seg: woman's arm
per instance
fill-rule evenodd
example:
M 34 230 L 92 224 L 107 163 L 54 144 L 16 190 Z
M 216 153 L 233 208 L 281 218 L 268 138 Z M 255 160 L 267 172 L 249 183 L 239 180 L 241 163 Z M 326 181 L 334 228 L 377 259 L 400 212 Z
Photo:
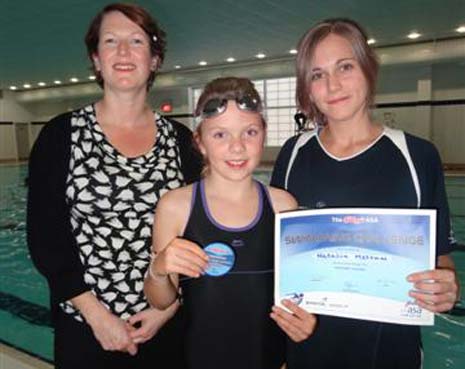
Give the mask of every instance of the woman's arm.
M 104 350 L 111 351 L 118 351 L 127 352 L 132 355 L 137 354 L 137 342 L 134 342 L 131 336 L 131 331 L 135 329 L 128 323 L 112 313 L 100 303 L 98 299 L 90 292 L 85 292 L 71 299 L 72 304 L 78 309 L 91 328 L 94 335 Z
M 438 258 L 438 262 L 437 264 L 439 269 L 443 269 L 448 270 L 454 274 L 450 276 L 452 281 L 453 280 L 454 285 L 452 288 L 454 291 L 454 299 L 453 303 L 457 302 L 460 298 L 460 286 L 459 281 L 454 262 L 451 256 L 449 255 L 440 255 Z
M 27 239 L 31 258 L 40 273 L 46 277 L 49 285 L 53 309 L 57 304 L 90 290 L 84 281 L 84 270 L 80 261 L 77 247 L 71 229 L 69 209 L 66 203 L 65 195 L 70 155 L 70 144 L 71 128 L 70 124 L 71 114 L 67 114 L 58 117 L 49 122 L 41 131 L 35 143 L 30 156 L 29 163 L 27 214 Z
M 422 190 L 422 207 L 437 209 L 437 267 L 432 270 L 415 273 L 408 276 L 408 280 L 414 284 L 414 289 L 409 295 L 415 298 L 419 306 L 434 312 L 444 312 L 450 310 L 458 299 L 459 293 L 459 283 L 453 261 L 449 254 L 453 250 L 450 226 L 450 216 L 445 187 L 442 163 L 438 151 L 431 143 L 406 135 L 414 162 L 419 167 L 419 177 Z

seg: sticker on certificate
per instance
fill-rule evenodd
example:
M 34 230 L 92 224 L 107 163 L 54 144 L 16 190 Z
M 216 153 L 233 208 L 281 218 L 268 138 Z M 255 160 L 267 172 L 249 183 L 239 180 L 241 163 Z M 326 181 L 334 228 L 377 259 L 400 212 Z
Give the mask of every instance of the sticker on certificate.
M 301 210 L 277 214 L 275 228 L 275 304 L 282 306 L 280 302 L 284 298 L 289 299 L 308 311 L 313 313 L 374 321 L 413 325 L 434 325 L 434 313 L 419 307 L 408 294 L 415 287 L 406 279 L 409 274 L 435 268 L 436 218 L 436 210 L 416 209 L 329 208 L 316 210 Z

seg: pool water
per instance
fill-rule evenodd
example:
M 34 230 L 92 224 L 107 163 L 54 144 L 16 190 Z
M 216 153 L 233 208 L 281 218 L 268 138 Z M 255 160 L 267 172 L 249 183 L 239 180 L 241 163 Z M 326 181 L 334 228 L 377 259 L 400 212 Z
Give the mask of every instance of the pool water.
M 2 328 L 0 332 L 0 340 L 8 344 L 49 360 L 53 358 L 52 331 L 49 314 L 48 290 L 46 281 L 34 268 L 29 257 L 26 242 L 25 224 L 26 214 L 26 198 L 27 190 L 24 184 L 27 173 L 27 168 L 24 164 L 20 166 L 0 166 L 0 324 Z
M 0 341 L 28 352 L 49 361 L 53 361 L 53 346 L 52 342 L 53 332 L 50 322 L 48 302 L 48 291 L 46 281 L 34 268 L 29 257 L 26 245 L 25 227 L 27 190 L 25 184 L 28 168 L 24 165 L 0 166 L 0 327 Z M 437 315 L 435 326 L 423 329 L 423 336 L 425 355 L 425 369 L 465 368 L 465 304 L 463 300 L 458 308 L 450 314 Z M 456 237 L 461 244 L 465 244 L 465 177 L 446 177 L 446 185 L 452 217 L 452 222 Z M 457 267 L 462 286 L 465 285 L 465 253 L 463 249 L 452 254 Z M 265 183 L 269 182 L 269 171 L 261 171 L 256 174 L 258 179 Z

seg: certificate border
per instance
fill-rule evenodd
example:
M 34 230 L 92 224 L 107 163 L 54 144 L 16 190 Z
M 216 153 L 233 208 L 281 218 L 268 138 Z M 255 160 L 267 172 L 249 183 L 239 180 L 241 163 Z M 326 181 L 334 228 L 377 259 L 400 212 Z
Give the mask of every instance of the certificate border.
M 287 310 L 281 303 L 282 296 L 280 294 L 279 288 L 281 260 L 281 224 L 283 219 L 311 216 L 326 215 L 406 215 L 427 216 L 429 219 L 430 235 L 429 250 L 429 269 L 434 269 L 436 264 L 436 227 L 437 209 L 416 209 L 394 208 L 326 208 L 322 209 L 310 209 L 289 211 L 275 214 L 275 240 L 274 255 L 275 267 L 274 290 L 274 296 L 275 304 Z M 402 324 L 417 325 L 434 325 L 434 313 L 422 308 L 422 319 L 397 318 L 379 315 L 379 318 L 367 316 L 361 314 L 353 313 L 345 314 L 337 311 L 333 312 L 323 309 L 303 307 L 306 311 L 321 314 L 349 318 Z

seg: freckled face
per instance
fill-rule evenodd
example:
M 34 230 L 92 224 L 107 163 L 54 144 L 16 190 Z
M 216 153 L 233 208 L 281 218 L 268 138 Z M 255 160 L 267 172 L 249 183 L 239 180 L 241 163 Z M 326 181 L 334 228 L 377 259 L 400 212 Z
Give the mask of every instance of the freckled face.
M 197 140 L 201 152 L 208 162 L 211 175 L 217 175 L 230 180 L 240 180 L 252 175 L 253 171 L 259 164 L 263 150 L 265 135 L 265 131 L 260 114 L 253 112 L 241 110 L 237 108 L 235 101 L 228 101 L 227 109 L 224 113 L 204 120 L 201 124 L 201 133 Z
M 312 100 L 318 108 L 326 117 L 329 124 L 339 122 L 350 122 L 359 120 L 368 110 L 367 104 L 368 84 L 366 79 L 350 45 L 349 41 L 342 37 L 334 34 L 330 34 L 317 45 L 311 62 L 311 78 L 309 86 L 309 93 Z
M 95 67 L 101 74 L 104 81 L 104 89 L 127 90 L 138 88 L 146 88 L 146 84 L 151 72 L 157 69 L 158 58 L 151 55 L 150 44 L 148 36 L 143 29 L 120 12 L 114 11 L 105 15 L 101 23 L 98 48 L 97 53 L 93 56 Z

